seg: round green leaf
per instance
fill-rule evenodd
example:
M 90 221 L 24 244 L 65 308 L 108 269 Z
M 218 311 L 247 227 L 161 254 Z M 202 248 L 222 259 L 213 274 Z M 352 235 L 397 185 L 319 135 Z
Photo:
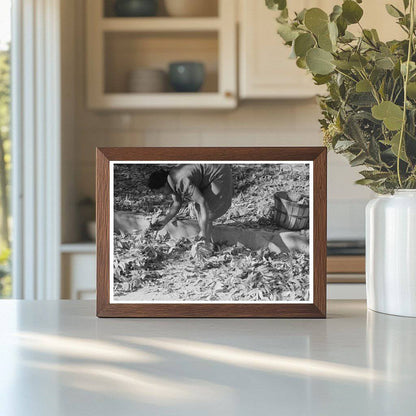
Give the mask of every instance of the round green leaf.
M 412 82 L 407 84 L 407 97 L 411 99 L 416 100 L 416 82 Z
M 344 36 L 345 35 L 348 24 L 346 20 L 343 16 L 340 16 L 336 21 L 337 26 L 339 34 L 342 36 Z
M 303 33 L 297 37 L 294 43 L 294 49 L 297 57 L 305 57 L 307 52 L 316 45 L 313 36 L 309 33 Z
M 403 111 L 400 106 L 397 105 L 390 101 L 384 101 L 379 104 L 372 107 L 372 113 L 373 117 L 384 122 L 385 126 L 390 130 L 395 131 L 400 129 L 402 125 Z
M 333 44 L 335 45 L 337 41 L 338 35 L 338 28 L 336 24 L 337 23 L 331 22 L 328 25 L 328 27 L 329 35 Z
M 330 73 L 335 69 L 335 65 L 333 63 L 333 58 L 332 54 L 322 49 L 318 48 L 313 48 L 308 51 L 306 55 L 306 62 L 309 69 L 313 74 L 326 75 Z
M 274 10 L 284 10 L 286 7 L 286 0 L 266 0 L 266 5 L 269 9 Z
M 349 60 L 349 61 L 353 68 L 362 69 L 366 66 L 368 62 L 365 57 L 357 53 L 353 53 L 355 54 L 352 54 Z
M 385 6 L 388 13 L 392 16 L 396 18 L 402 17 L 404 16 L 402 12 L 394 6 L 390 4 L 386 4 L 386 6 Z
M 333 11 L 330 15 L 330 20 L 331 22 L 335 22 L 342 13 L 342 7 L 338 5 L 336 5 L 333 7 Z
M 355 1 L 351 0 L 347 0 L 343 3 L 342 7 L 343 11 L 342 15 L 349 24 L 351 24 L 358 23 L 363 15 L 363 10 Z
M 386 70 L 390 70 L 394 69 L 395 63 L 392 58 L 393 57 L 381 57 L 380 59 L 376 59 L 375 63 L 376 67 Z
M 323 75 L 315 74 L 313 77 L 313 79 L 316 85 L 323 85 L 330 82 L 331 78 L 331 75 Z
M 351 64 L 348 60 L 334 60 L 333 62 L 338 69 L 343 70 L 348 70 L 352 69 L 353 66 Z
M 325 50 L 329 52 L 332 52 L 334 47 L 328 32 L 327 32 L 319 34 L 318 37 L 318 44 L 320 48 Z
M 319 34 L 318 37 L 318 41 L 319 47 L 329 52 L 331 52 L 335 51 L 337 42 L 338 30 L 336 23 L 332 22 L 329 22 L 327 26 L 327 30 L 324 32 Z
M 288 24 L 278 24 L 278 28 L 277 31 L 278 33 L 282 38 L 285 42 L 290 42 L 294 40 L 298 37 L 299 33 L 298 31 L 292 29 L 292 27 Z
M 307 68 L 306 63 L 306 61 L 304 57 L 300 57 L 296 60 L 296 64 L 299 68 L 304 69 L 306 69 Z
M 307 10 L 305 14 L 304 24 L 311 32 L 317 35 L 326 31 L 328 22 L 328 16 L 322 9 L 316 8 L 312 8 Z
M 370 81 L 369 81 L 365 79 L 360 81 L 356 84 L 356 91 L 359 92 L 371 92 L 371 90 L 372 90 Z

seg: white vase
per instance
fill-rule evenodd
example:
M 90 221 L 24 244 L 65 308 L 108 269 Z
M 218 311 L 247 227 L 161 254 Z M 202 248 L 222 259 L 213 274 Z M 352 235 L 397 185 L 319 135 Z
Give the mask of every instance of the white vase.
M 416 190 L 397 190 L 394 195 L 380 196 L 370 201 L 366 209 L 366 269 L 367 303 L 369 309 L 379 312 L 396 315 L 416 317 Z

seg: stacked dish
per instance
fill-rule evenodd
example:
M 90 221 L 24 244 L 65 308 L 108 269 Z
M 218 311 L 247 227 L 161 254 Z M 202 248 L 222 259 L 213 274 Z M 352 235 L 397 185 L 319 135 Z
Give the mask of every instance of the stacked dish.
M 158 93 L 165 92 L 167 88 L 167 79 L 166 72 L 162 70 L 158 69 L 144 68 L 139 68 L 134 70 L 129 73 L 128 82 L 128 91 L 134 93 Z

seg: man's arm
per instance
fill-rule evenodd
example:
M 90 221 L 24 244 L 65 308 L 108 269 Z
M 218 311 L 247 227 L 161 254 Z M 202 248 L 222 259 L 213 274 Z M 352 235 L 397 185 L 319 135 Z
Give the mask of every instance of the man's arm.
M 173 203 L 170 207 L 168 212 L 165 217 L 162 217 L 158 222 L 163 226 L 164 226 L 170 222 L 178 213 L 179 212 L 182 205 L 182 200 L 176 194 L 172 194 Z

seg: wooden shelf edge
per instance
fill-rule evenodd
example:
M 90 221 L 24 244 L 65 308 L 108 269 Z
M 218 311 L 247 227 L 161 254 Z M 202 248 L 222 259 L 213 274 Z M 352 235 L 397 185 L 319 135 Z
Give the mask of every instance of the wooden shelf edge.
M 88 106 L 91 109 L 103 110 L 126 109 L 232 109 L 236 107 L 238 101 L 233 97 L 227 97 L 220 93 L 169 93 L 147 94 L 123 93 L 115 94 L 104 94 L 94 99 L 89 99 Z
M 216 31 L 220 29 L 221 21 L 219 17 L 191 18 L 177 18 L 165 17 L 143 18 L 128 18 L 113 17 L 109 18 L 102 18 L 99 22 L 99 26 L 102 31 L 111 31 L 124 32 L 128 31 L 137 32 L 167 32 L 171 31 L 184 32 L 194 31 L 196 32 L 207 31 Z
M 91 242 L 85 241 L 87 242 L 67 243 L 62 243 L 60 247 L 60 251 L 63 255 L 64 254 L 90 253 L 93 254 L 96 252 L 96 244 L 95 242 Z

